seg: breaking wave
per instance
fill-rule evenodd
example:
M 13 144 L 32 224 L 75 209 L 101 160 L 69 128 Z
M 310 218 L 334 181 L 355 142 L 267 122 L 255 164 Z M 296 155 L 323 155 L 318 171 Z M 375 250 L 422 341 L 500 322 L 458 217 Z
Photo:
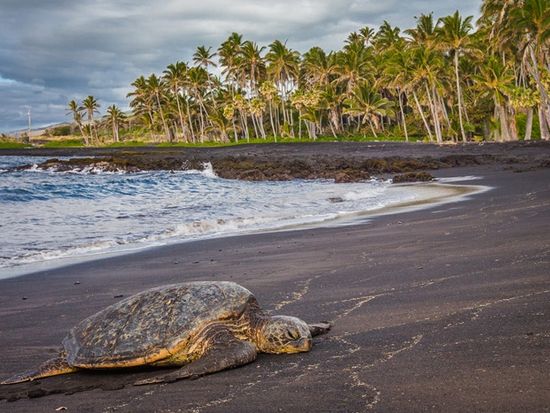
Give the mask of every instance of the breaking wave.
M 217 178 L 210 163 L 201 171 L 170 172 L 166 171 L 146 171 L 128 174 L 93 169 L 60 173 L 42 170 L 35 166 L 24 170 L 11 170 L 13 166 L 40 163 L 42 159 L 0 157 L 0 170 L 5 170 L 0 181 L 0 251 L 0 273 L 5 275 L 18 266 L 69 257 L 73 258 L 176 242 L 309 225 L 325 224 L 344 217 L 394 204 L 413 201 L 417 197 L 415 189 L 391 187 L 390 182 L 374 181 L 362 183 L 338 184 L 328 181 L 249 182 Z

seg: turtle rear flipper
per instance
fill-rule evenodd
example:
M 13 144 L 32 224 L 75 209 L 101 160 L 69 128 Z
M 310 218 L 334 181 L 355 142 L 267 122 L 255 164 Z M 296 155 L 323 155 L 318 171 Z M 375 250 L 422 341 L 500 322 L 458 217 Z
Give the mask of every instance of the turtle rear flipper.
M 64 357 L 56 357 L 58 358 L 51 359 L 41 364 L 37 370 L 31 370 L 15 375 L 0 383 L 3 385 L 20 383 L 46 377 L 70 373 L 77 371 L 79 369 L 69 365 L 66 361 Z
M 150 379 L 139 380 L 133 384 L 137 386 L 159 383 L 169 383 L 185 379 L 195 379 L 199 377 L 220 371 L 237 367 L 253 362 L 257 356 L 257 351 L 255 346 L 251 343 L 247 341 L 241 341 L 235 338 L 227 329 L 223 328 L 213 333 L 209 341 L 209 346 L 206 352 L 197 360 L 185 365 L 178 370 L 171 373 L 154 377 Z

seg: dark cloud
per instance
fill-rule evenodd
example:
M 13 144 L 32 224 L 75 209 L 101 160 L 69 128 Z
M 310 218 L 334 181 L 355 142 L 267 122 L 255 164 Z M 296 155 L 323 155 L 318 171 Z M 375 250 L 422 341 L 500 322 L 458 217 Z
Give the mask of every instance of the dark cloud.
M 129 84 L 139 75 L 162 71 L 168 63 L 178 60 L 189 60 L 196 46 L 203 44 L 217 47 L 233 30 L 264 45 L 275 39 L 287 40 L 290 46 L 303 51 L 316 44 L 328 49 L 339 49 L 349 32 L 366 25 L 378 27 L 384 19 L 403 28 L 414 26 L 414 16 L 433 11 L 436 16 L 448 15 L 458 8 L 464 15 L 477 14 L 480 0 L 451 1 L 403 0 L 286 0 L 279 1 L 225 0 L 204 0 L 197 2 L 170 0 L 155 3 L 145 0 L 89 0 L 81 3 L 70 0 L 2 0 L 0 16 L 0 132 L 26 126 L 26 106 L 32 106 L 34 123 L 38 125 L 66 120 L 64 107 L 69 99 L 81 99 L 92 93 L 105 107 L 113 103 L 127 107 L 125 96 L 129 89 Z

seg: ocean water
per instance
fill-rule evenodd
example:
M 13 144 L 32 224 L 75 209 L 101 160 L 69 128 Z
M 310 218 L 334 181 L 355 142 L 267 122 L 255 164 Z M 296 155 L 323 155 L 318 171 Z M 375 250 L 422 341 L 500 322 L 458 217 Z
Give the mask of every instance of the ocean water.
M 66 258 L 77 258 L 98 254 L 203 238 L 295 227 L 306 224 L 330 225 L 338 220 L 361 212 L 382 208 L 386 206 L 415 200 L 417 193 L 409 187 L 393 188 L 389 182 L 376 181 L 348 184 L 335 184 L 330 181 L 246 182 L 217 178 L 210 167 L 203 171 L 170 172 L 160 171 L 134 173 L 104 173 L 100 171 L 64 172 L 43 171 L 34 167 L 19 171 L 8 171 L 13 166 L 38 163 L 46 159 L 32 157 L 0 157 L 0 278 L 20 272 L 21 266 Z

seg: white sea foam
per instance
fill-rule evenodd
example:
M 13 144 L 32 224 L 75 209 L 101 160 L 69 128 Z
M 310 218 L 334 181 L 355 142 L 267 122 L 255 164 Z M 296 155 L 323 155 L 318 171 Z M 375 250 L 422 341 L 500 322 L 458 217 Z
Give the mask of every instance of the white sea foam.
M 460 182 L 473 181 L 481 179 L 481 177 L 475 176 L 457 176 L 459 177 L 454 177 L 440 178 L 436 181 L 443 183 L 453 183 Z
M 217 178 L 211 164 L 205 164 L 203 170 L 171 173 L 166 171 L 143 172 L 132 174 L 108 173 L 92 170 L 67 173 L 57 173 L 41 170 L 35 166 L 26 171 L 14 171 L 3 174 L 0 184 L 0 277 L 12 275 L 30 263 L 56 262 L 63 258 L 80 258 L 97 254 L 211 237 L 321 225 L 341 224 L 371 211 L 402 203 L 413 203 L 438 193 L 436 189 L 424 190 L 422 186 L 393 186 L 389 182 L 375 181 L 363 183 L 337 184 L 327 181 L 247 182 Z M 4 169 L 14 166 L 14 160 L 0 157 L 0 168 Z M 21 159 L 19 164 L 28 164 L 30 159 Z
M 213 166 L 210 162 L 207 162 L 203 164 L 204 168 L 202 172 L 202 175 L 209 178 L 217 178 L 217 176 L 214 171 Z

